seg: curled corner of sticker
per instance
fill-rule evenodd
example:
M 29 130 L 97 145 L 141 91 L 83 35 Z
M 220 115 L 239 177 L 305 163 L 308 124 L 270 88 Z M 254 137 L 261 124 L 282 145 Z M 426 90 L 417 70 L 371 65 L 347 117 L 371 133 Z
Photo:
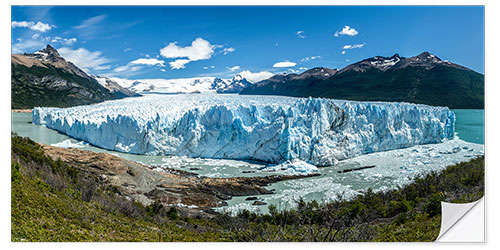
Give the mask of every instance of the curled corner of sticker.
M 441 218 L 441 226 L 440 233 L 435 242 L 485 242 L 484 217 L 484 197 L 477 201 L 469 203 L 455 203 L 441 202 L 442 215 Z

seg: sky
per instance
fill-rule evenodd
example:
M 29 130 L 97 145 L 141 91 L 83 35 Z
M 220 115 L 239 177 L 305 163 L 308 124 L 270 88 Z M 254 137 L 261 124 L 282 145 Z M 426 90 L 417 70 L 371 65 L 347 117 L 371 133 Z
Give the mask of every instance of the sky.
M 352 63 L 374 56 L 391 56 L 397 53 L 401 56 L 410 57 L 427 51 L 441 58 L 467 67 L 484 74 L 484 8 L 480 6 L 431 6 L 427 7 L 363 6 L 271 6 L 267 7 L 201 6 L 196 7 L 180 6 L 12 6 L 12 53 L 31 53 L 39 50 L 50 44 L 65 58 L 89 73 L 100 76 L 139 79 L 162 78 L 166 79 L 211 76 L 226 78 L 239 74 L 252 81 L 257 81 L 278 73 L 299 73 L 315 67 L 342 68 Z

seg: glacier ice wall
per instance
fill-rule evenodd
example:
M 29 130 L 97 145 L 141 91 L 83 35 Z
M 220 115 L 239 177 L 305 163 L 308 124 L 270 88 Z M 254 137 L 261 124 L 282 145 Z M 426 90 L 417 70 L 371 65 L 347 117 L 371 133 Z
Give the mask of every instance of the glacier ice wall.
M 437 143 L 453 138 L 454 132 L 455 115 L 448 108 L 404 103 L 360 102 L 314 98 L 300 98 L 268 96 L 207 95 L 152 95 L 109 101 L 97 104 L 67 108 L 33 108 L 33 123 L 40 124 L 106 149 L 137 154 L 166 155 L 265 161 L 271 163 L 281 163 L 294 160 L 302 160 L 317 166 L 333 165 L 337 161 L 363 154 L 407 147 L 420 144 Z

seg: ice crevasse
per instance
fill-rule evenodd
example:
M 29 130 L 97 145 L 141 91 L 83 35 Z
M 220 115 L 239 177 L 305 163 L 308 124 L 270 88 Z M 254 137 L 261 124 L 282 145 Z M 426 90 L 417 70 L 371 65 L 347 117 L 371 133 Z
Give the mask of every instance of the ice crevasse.
M 200 94 L 184 95 L 152 95 L 109 101 L 97 104 L 66 108 L 36 108 L 32 111 L 33 123 L 42 125 L 106 149 L 137 154 L 166 155 L 263 161 L 274 164 L 299 160 L 318 166 L 334 165 L 338 161 L 363 154 L 407 147 L 420 144 L 437 143 L 454 137 L 455 114 L 447 108 L 405 103 L 362 102 L 314 98 L 302 98 L 267 96 L 209 95 Z

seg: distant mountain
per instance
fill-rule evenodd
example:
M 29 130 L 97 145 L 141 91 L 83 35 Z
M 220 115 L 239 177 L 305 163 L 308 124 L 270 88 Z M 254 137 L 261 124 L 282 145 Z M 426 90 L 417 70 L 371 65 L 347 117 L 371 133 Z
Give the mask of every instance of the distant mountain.
M 214 84 L 217 80 L 217 85 L 213 86 L 217 93 L 239 93 L 244 89 L 252 85 L 252 83 L 243 77 L 239 74 L 237 74 L 231 79 L 221 80 L 223 79 L 218 78 L 214 80 Z
M 32 108 L 36 106 L 42 106 L 65 107 L 88 104 L 114 99 L 139 95 L 122 87 L 112 80 L 94 76 L 88 74 L 70 62 L 66 60 L 51 46 L 47 44 L 47 47 L 34 53 L 16 54 L 11 54 L 11 65 L 12 63 L 11 76 L 12 108 Z
M 96 76 L 92 76 L 99 84 L 107 89 L 116 96 L 120 98 L 122 98 L 134 96 L 138 96 L 140 95 L 131 90 L 124 88 L 115 81 L 109 78 Z
M 347 66 L 340 70 L 321 68 L 316 68 L 306 71 L 299 75 L 295 74 L 277 75 L 254 84 L 244 89 L 240 94 L 279 95 L 303 97 L 324 97 L 328 98 L 367 101 L 390 101 L 419 103 L 437 106 L 447 106 L 451 108 L 484 108 L 484 76 L 463 66 L 442 60 L 436 56 L 425 51 L 417 56 L 406 58 L 396 54 L 390 57 L 375 56 Z
M 121 86 L 138 93 L 145 93 L 149 92 L 162 93 L 238 93 L 245 88 L 253 84 L 237 73 L 232 79 L 223 79 L 215 77 L 201 77 L 191 78 L 169 79 L 145 79 L 135 80 L 115 79 Z

